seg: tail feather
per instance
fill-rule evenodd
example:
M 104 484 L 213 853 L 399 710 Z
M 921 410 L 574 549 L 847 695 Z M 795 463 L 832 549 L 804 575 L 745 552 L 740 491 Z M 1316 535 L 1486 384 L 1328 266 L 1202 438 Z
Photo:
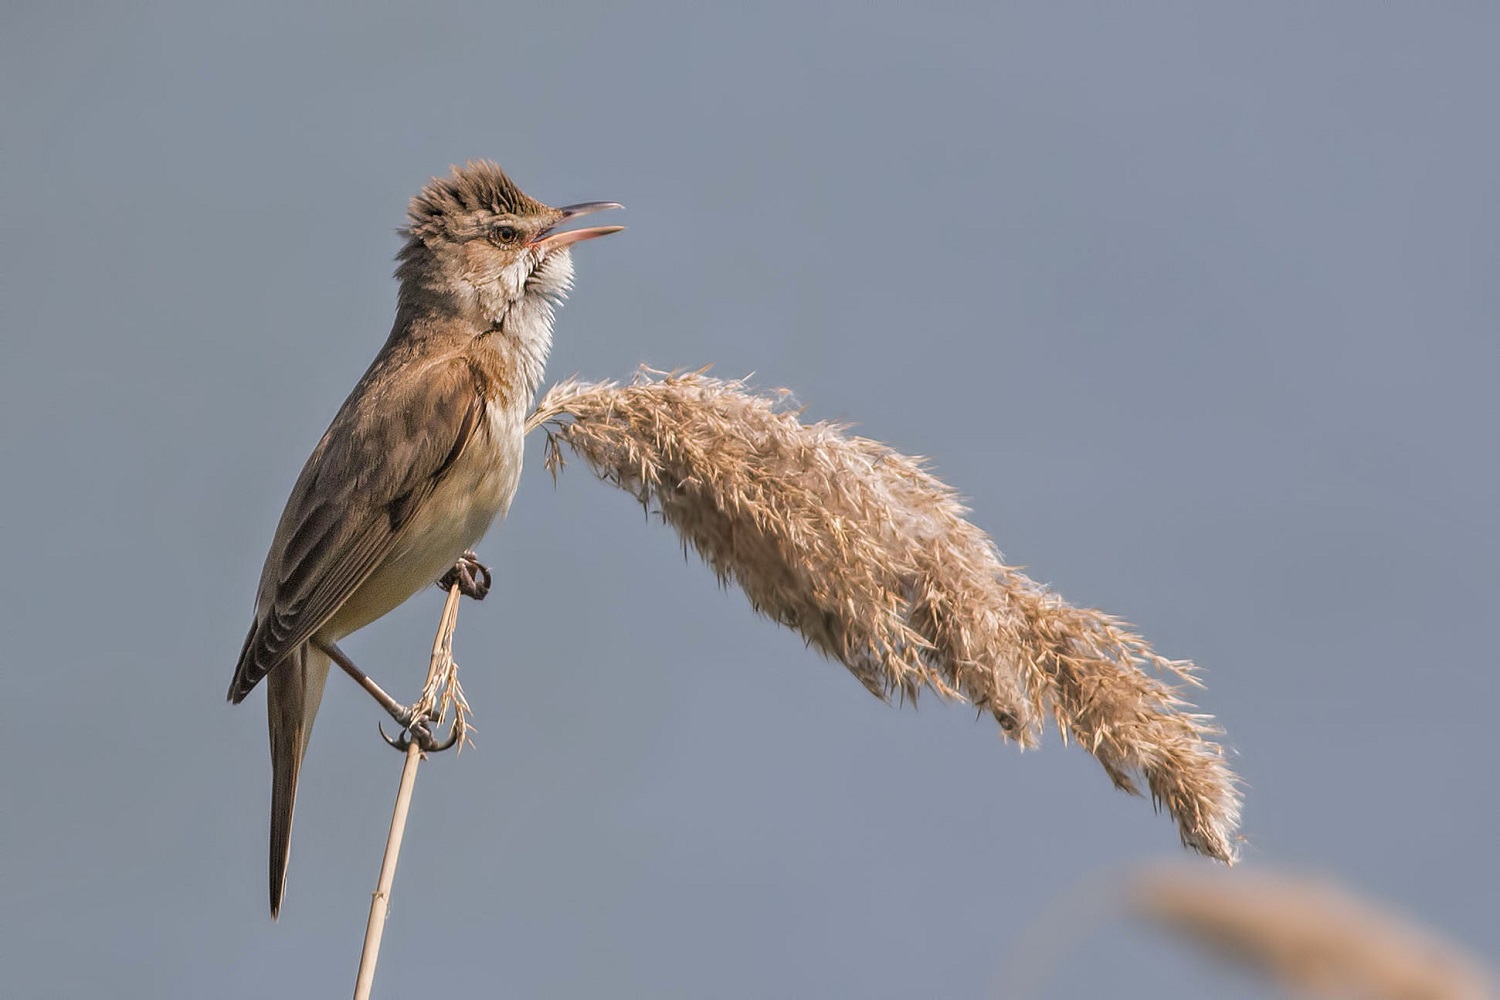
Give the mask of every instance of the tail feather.
M 294 808 L 300 768 L 325 685 L 330 661 L 326 655 L 308 643 L 298 648 L 266 676 L 268 721 L 272 767 L 272 801 L 271 806 L 269 884 L 272 919 L 278 918 L 284 895 Z

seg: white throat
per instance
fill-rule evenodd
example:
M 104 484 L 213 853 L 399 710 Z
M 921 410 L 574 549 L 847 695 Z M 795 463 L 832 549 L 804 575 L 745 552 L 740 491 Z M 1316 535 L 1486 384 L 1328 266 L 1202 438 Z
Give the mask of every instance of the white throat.
M 551 346 L 555 310 L 571 288 L 574 272 L 570 251 L 565 247 L 547 254 L 533 266 L 523 260 L 502 272 L 495 282 L 478 291 L 478 303 L 490 324 L 488 338 L 495 349 L 515 362 L 522 378 L 528 408 L 541 383 Z

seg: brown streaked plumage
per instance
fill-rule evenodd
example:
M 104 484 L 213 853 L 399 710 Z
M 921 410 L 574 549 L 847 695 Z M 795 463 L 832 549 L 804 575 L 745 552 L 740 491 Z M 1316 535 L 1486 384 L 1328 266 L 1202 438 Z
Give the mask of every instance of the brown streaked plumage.
M 396 318 L 390 336 L 313 451 L 291 493 L 263 567 L 254 616 L 229 689 L 230 701 L 240 703 L 263 677 L 267 679 L 272 771 L 270 898 L 273 918 L 281 908 L 298 774 L 330 664 L 326 650 L 436 580 L 507 511 L 518 482 L 526 413 L 538 388 L 550 346 L 554 307 L 572 285 L 571 244 L 620 230 L 613 226 L 553 233 L 560 222 L 614 204 L 590 203 L 557 210 L 528 197 L 492 162 L 472 162 L 430 182 L 411 202 L 396 274 L 400 282 Z

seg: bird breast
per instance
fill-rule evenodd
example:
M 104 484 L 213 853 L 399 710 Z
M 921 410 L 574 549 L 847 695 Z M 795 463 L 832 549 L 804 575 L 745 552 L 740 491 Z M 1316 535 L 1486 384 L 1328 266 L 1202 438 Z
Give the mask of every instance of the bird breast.
M 443 575 L 464 551 L 473 548 L 492 524 L 505 516 L 519 483 L 524 443 L 524 410 L 488 403 L 485 422 L 412 516 L 393 550 L 337 614 L 326 631 L 334 641 L 379 618 Z
M 505 516 L 518 486 L 522 463 L 525 413 L 491 400 L 486 406 L 486 420 L 434 490 L 409 529 L 414 547 L 424 547 L 421 536 L 431 538 L 431 546 L 445 553 L 426 582 L 441 576 L 464 551 L 473 547 L 495 521 Z

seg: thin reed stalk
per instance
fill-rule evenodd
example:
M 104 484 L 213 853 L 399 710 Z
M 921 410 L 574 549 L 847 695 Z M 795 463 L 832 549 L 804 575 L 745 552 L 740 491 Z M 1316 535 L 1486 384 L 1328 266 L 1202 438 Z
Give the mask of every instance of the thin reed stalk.
M 738 583 L 758 611 L 801 634 L 812 647 L 843 664 L 878 698 L 914 699 L 924 686 L 945 697 L 965 699 L 995 717 L 1007 739 L 1034 746 L 1047 717 L 1098 759 L 1116 786 L 1134 793 L 1142 779 L 1154 802 L 1176 819 L 1184 845 L 1232 863 L 1240 808 L 1238 783 L 1212 736 L 1219 733 L 1208 716 L 1191 713 L 1174 681 L 1196 685 L 1192 663 L 1164 659 L 1123 622 L 1097 611 L 1076 608 L 1004 562 L 989 536 L 967 520 L 954 492 L 913 459 L 831 423 L 805 423 L 781 406 L 782 396 L 752 393 L 742 384 L 699 374 L 642 373 L 632 384 L 565 382 L 546 393 L 528 426 L 546 426 L 549 465 L 556 474 L 564 444 L 598 473 L 661 514 L 725 582 Z
M 424 754 L 416 739 L 410 739 L 405 748 L 404 762 L 376 888 L 373 893 L 353 996 L 355 1000 L 368 1000 L 371 994 L 392 889 L 419 764 Z M 454 735 L 460 751 L 465 739 L 468 705 L 458 685 L 451 647 L 462 590 L 456 585 L 449 588 L 435 637 L 422 695 L 414 709 L 413 716 L 423 718 L 428 710 L 438 705 L 454 709 Z

